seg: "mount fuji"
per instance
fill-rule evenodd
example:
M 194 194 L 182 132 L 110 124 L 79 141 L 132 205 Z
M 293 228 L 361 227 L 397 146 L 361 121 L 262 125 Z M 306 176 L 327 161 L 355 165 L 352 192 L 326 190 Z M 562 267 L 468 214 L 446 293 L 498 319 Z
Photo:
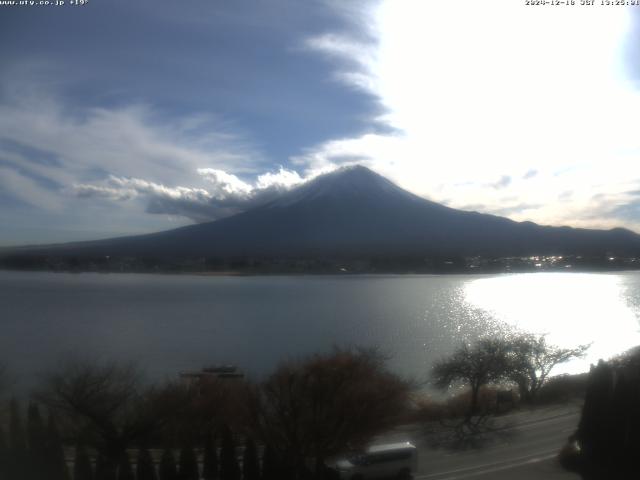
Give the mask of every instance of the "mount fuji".
M 104 240 L 12 249 L 4 253 L 12 253 L 86 257 L 94 256 L 187 258 L 203 257 L 300 258 L 362 258 L 374 256 L 496 256 L 605 254 L 640 255 L 640 236 L 626 229 L 598 230 L 543 226 L 530 222 L 518 222 L 498 216 L 454 209 L 422 198 L 402 189 L 387 179 L 361 165 L 339 169 L 317 177 L 265 204 L 227 218 L 157 233 Z

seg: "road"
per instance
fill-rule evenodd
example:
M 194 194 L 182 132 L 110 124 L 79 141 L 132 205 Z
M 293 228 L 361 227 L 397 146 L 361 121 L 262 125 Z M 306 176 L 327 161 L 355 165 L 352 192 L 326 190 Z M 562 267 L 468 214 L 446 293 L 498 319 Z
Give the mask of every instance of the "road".
M 385 441 L 409 440 L 419 448 L 419 470 L 414 477 L 415 480 L 452 480 L 456 479 L 491 480 L 509 479 L 528 480 L 548 479 L 579 480 L 580 476 L 563 470 L 556 459 L 558 451 L 565 443 L 569 435 L 575 431 L 579 418 L 580 407 L 576 405 L 568 405 L 542 408 L 531 411 L 524 411 L 496 418 L 494 426 L 497 430 L 483 444 L 461 450 L 455 450 L 444 447 L 437 448 L 433 446 L 434 435 L 413 426 L 405 427 L 385 437 Z

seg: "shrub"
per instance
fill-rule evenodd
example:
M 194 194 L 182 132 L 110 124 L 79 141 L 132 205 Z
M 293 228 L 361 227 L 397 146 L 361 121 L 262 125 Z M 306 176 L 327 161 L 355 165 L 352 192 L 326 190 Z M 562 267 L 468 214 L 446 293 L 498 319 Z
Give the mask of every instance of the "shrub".
M 231 432 L 229 428 L 225 427 L 222 433 L 222 442 L 220 456 L 220 476 L 221 480 L 240 480 L 240 469 L 237 461 L 236 450 Z
M 157 480 L 155 469 L 151 455 L 147 448 L 140 448 L 138 452 L 136 471 L 136 480 Z
M 171 449 L 165 449 L 162 454 L 159 469 L 159 480 L 179 480 L 176 465 L 175 458 Z
M 128 454 L 125 452 L 121 457 L 118 468 L 118 472 L 117 479 L 120 480 L 135 480 L 135 478 Z
M 180 452 L 179 461 L 179 473 L 178 478 L 181 480 L 198 480 L 199 476 L 197 459 L 193 448 L 189 447 L 183 447 Z
M 86 450 L 82 445 L 76 446 L 74 464 L 74 474 L 73 476 L 74 480 L 93 480 L 93 472 L 91 464 L 90 459 Z
M 218 480 L 218 459 L 217 452 L 214 441 L 211 435 L 207 435 L 205 442 L 203 458 L 203 469 L 202 476 L 204 480 Z
M 585 395 L 587 383 L 588 373 L 576 375 L 562 375 L 550 378 L 544 386 L 542 386 L 538 394 L 538 402 L 544 404 L 563 402 L 567 402 L 573 399 L 583 399 Z
M 431 396 L 425 395 L 414 400 L 415 404 L 415 412 L 413 416 L 413 421 L 422 422 L 426 422 L 439 421 L 448 418 L 448 411 L 444 402 L 435 400 Z
M 260 473 L 257 449 L 255 443 L 251 438 L 248 438 L 246 442 L 243 457 L 243 480 L 260 480 Z
M 64 450 L 61 438 L 58 429 L 55 417 L 50 413 L 48 418 L 46 436 L 46 467 L 48 471 L 48 478 L 51 480 L 68 480 L 70 477 L 66 462 Z
M 256 393 L 251 411 L 255 414 L 254 425 L 258 437 L 281 457 L 285 457 L 297 476 L 305 475 L 307 465 L 319 464 L 325 459 L 365 445 L 374 437 L 399 423 L 405 416 L 410 403 L 411 385 L 391 372 L 386 367 L 386 358 L 375 350 L 335 349 L 332 353 L 312 356 L 302 360 L 284 363 L 266 381 Z
M 108 459 L 102 454 L 98 454 L 96 461 L 95 474 L 95 480 L 116 480 L 116 466 Z

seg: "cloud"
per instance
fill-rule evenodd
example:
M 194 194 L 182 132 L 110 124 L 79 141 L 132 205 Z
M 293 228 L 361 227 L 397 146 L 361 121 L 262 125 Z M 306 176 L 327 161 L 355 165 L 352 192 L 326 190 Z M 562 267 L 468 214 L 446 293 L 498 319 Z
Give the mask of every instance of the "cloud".
M 574 192 L 570 190 L 568 190 L 561 192 L 557 197 L 559 201 L 565 201 L 570 200 L 573 195 Z
M 637 222 L 640 217 L 640 199 L 635 199 L 626 204 L 617 206 L 613 208 L 609 211 L 609 214 L 615 217 L 626 221 L 630 221 Z
M 485 205 L 477 204 L 470 204 L 459 207 L 462 210 L 476 212 L 480 212 L 500 216 L 511 216 L 515 214 L 521 214 L 529 210 L 538 208 L 542 205 L 537 204 L 519 203 L 518 204 L 517 199 L 511 199 L 511 201 L 504 200 L 502 206 L 489 208 Z
M 104 64 L 95 76 L 114 75 L 96 88 L 60 80 L 70 75 L 54 62 L 30 57 L 24 70 L 8 69 L 0 89 L 0 186 L 3 195 L 40 209 L 78 207 L 119 204 L 132 219 L 141 220 L 144 211 L 202 221 L 224 217 L 267 201 L 321 172 L 352 163 L 365 164 L 416 194 L 459 208 L 472 205 L 485 212 L 502 212 L 515 220 L 530 220 L 546 224 L 603 227 L 622 222 L 640 230 L 636 209 L 615 210 L 633 202 L 629 192 L 637 188 L 638 175 L 630 169 L 640 155 L 640 141 L 635 128 L 640 99 L 637 85 L 625 76 L 625 47 L 637 32 L 638 16 L 623 8 L 526 9 L 512 0 L 439 2 L 397 0 L 345 2 L 326 0 L 347 22 L 319 23 L 309 30 L 306 8 L 297 10 L 297 32 L 261 46 L 279 56 L 296 57 L 291 50 L 324 60 L 304 62 L 305 68 L 284 62 L 238 63 L 235 43 L 244 33 L 233 26 L 217 34 L 229 39 L 230 48 L 218 50 L 233 61 L 213 64 L 199 80 L 177 89 L 171 75 L 157 75 L 157 70 L 138 78 Z M 367 98 L 366 118 L 351 118 L 347 110 L 323 109 L 324 104 L 343 103 L 352 98 Z M 147 78 L 149 90 L 102 91 L 125 73 L 130 80 Z M 214 110 L 222 97 L 228 98 L 222 110 L 238 116 L 234 118 L 199 112 L 178 116 L 175 111 Z M 233 15 L 254 27 L 263 24 L 261 17 L 245 17 L 242 8 L 232 5 Z M 283 32 L 281 14 L 270 13 L 270 33 Z M 266 141 L 287 168 L 277 169 L 265 152 Z M 79 106 L 99 92 L 102 106 Z M 323 72 L 330 80 L 331 89 L 316 88 Z M 191 65 L 195 56 L 175 64 L 176 54 L 169 67 Z M 240 85 L 227 91 L 228 78 L 237 78 Z M 191 78 L 190 69 L 184 67 L 182 81 Z M 305 41 L 300 41 L 301 32 L 315 32 Z M 161 97 L 156 105 L 138 100 Z M 226 76 L 217 75 L 223 65 L 230 68 Z M 202 95 L 201 82 L 214 94 Z M 303 117 L 316 119 L 310 123 L 294 122 Z M 165 78 L 156 85 L 153 76 Z M 210 55 L 206 42 L 199 44 Z M 56 95 L 48 88 L 62 88 Z M 46 84 L 32 79 L 47 78 Z
M 81 198 L 103 198 L 111 200 L 128 200 L 137 196 L 137 192 L 133 189 L 123 189 L 105 186 L 86 184 L 74 184 L 71 190 L 75 195 Z
M 630 9 L 603 9 L 529 10 L 509 0 L 490 2 L 413 2 L 406 0 L 385 0 L 368 11 L 376 41 L 363 47 L 358 39 L 339 32 L 313 36 L 306 44 L 333 62 L 333 75 L 357 88 L 367 88 L 387 112 L 370 120 L 374 123 L 384 123 L 392 133 L 374 131 L 332 139 L 307 148 L 291 160 L 301 168 L 321 169 L 350 162 L 354 157 L 413 192 L 457 208 L 467 205 L 480 205 L 483 212 L 503 212 L 516 220 L 529 220 L 547 224 L 604 227 L 611 226 L 611 218 L 591 216 L 590 192 L 601 191 L 614 196 L 627 190 L 634 176 L 629 170 L 640 154 L 640 139 L 634 131 L 636 113 L 640 108 L 640 93 L 624 73 L 624 47 L 630 32 Z M 500 199 L 506 194 L 516 195 L 519 203 L 532 208 L 504 210 Z M 640 218 L 628 218 L 625 225 L 640 230 Z M 558 203 L 558 197 L 571 188 L 573 195 Z
M 144 105 L 133 105 L 110 108 L 90 108 L 74 110 L 64 106 L 62 101 L 37 89 L 24 87 L 0 102 L 0 188 L 3 194 L 36 208 L 48 209 L 75 208 L 72 198 L 105 202 L 140 202 L 143 208 L 138 211 L 183 216 L 196 221 L 210 220 L 235 213 L 258 199 L 267 199 L 268 193 L 302 181 L 297 175 L 285 169 L 259 176 L 266 168 L 260 166 L 264 158 L 250 143 L 215 116 L 196 114 L 169 120 L 162 113 Z M 230 170 L 259 178 L 256 187 L 225 171 Z
M 56 211 L 60 210 L 61 206 L 60 200 L 46 188 L 34 180 L 22 174 L 18 171 L 14 169 L 0 166 L 0 193 L 17 199 L 26 204 L 49 211 Z
M 320 53 L 340 63 L 341 67 L 334 71 L 333 78 L 345 84 L 370 93 L 376 93 L 377 89 L 375 79 L 371 74 L 369 67 L 374 61 L 375 49 L 370 42 L 362 42 L 345 35 L 330 33 L 308 38 L 305 43 L 306 48 Z
M 511 177 L 507 175 L 503 175 L 499 180 L 495 182 L 490 184 L 491 187 L 495 189 L 502 189 L 507 187 L 511 184 L 512 180 L 512 178 Z
M 640 211 L 638 207 L 638 197 L 635 191 L 638 185 L 639 179 L 629 183 L 628 188 L 615 191 L 586 192 L 583 188 L 565 192 L 567 197 L 561 200 L 566 207 L 563 213 L 568 217 L 580 215 L 578 220 L 572 226 L 586 228 L 603 228 L 608 229 L 622 226 L 632 230 L 640 230 Z
M 209 168 L 198 169 L 198 173 L 209 181 L 219 191 L 221 195 L 227 194 L 231 195 L 236 194 L 247 194 L 253 189 L 250 185 L 242 181 L 236 176 L 217 169 Z
M 495 215 L 502 216 L 510 216 L 514 214 L 521 214 L 529 210 L 540 208 L 542 206 L 539 204 L 518 203 L 516 204 L 507 206 L 500 208 L 492 209 L 491 213 Z
M 277 173 L 268 172 L 259 176 L 256 183 L 256 187 L 263 190 L 273 188 L 286 190 L 294 187 L 308 180 L 310 178 L 303 179 L 297 172 L 285 169 L 281 167 Z
M 141 212 L 183 217 L 199 222 L 219 219 L 267 202 L 314 175 L 310 170 L 304 178 L 298 173 L 283 167 L 274 170 L 261 165 L 263 158 L 250 143 L 234 132 L 222 121 L 210 115 L 195 114 L 170 121 L 148 106 L 141 105 L 113 108 L 91 108 L 73 112 L 65 109 L 57 99 L 30 89 L 24 96 L 11 98 L 0 105 L 0 187 L 3 193 L 35 208 L 60 208 L 72 206 L 71 198 L 89 201 L 139 204 Z M 254 179 L 250 181 L 242 180 L 235 172 Z M 30 125 L 27 130 L 20 125 Z
M 232 169 L 237 172 L 252 172 L 264 159 L 258 150 L 216 116 L 197 114 L 184 116 L 180 119 L 168 119 L 163 113 L 143 104 L 104 108 L 71 109 L 56 97 L 42 93 L 30 93 L 30 88 L 12 96 L 0 104 L 0 130 L 2 137 L 0 145 L 6 140 L 8 146 L 0 146 L 0 155 L 7 160 L 32 173 L 55 179 L 59 183 L 68 184 L 71 177 L 80 180 L 107 174 L 146 179 L 160 183 L 177 182 L 188 184 L 201 180 L 196 170 L 213 165 L 222 169 Z M 55 163 L 43 163 L 33 156 L 25 153 L 26 149 L 40 151 L 56 159 Z M 22 152 L 12 146 L 19 145 Z
M 197 188 L 180 186 L 172 187 L 142 179 L 119 177 L 111 175 L 105 180 L 97 184 L 74 184 L 70 191 L 75 196 L 86 199 L 95 198 L 117 201 L 142 200 L 146 202 L 146 213 L 183 216 L 198 222 L 212 221 L 229 216 L 266 203 L 276 198 L 283 193 L 307 180 L 300 177 L 297 173 L 281 167 L 277 172 L 268 172 L 259 176 L 253 185 L 243 181 L 236 176 L 220 170 L 209 168 L 200 168 L 197 173 L 209 182 L 207 188 Z

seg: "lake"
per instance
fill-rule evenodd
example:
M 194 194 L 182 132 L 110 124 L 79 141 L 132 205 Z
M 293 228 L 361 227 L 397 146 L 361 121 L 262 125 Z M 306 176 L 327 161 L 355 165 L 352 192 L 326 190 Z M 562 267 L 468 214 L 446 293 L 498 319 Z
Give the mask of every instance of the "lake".
M 475 275 L 260 276 L 250 277 L 221 276 L 16 272 L 0 271 L 0 357 L 24 389 L 33 384 L 34 374 L 53 368 L 63 357 L 74 356 L 137 361 L 152 378 L 172 377 L 181 371 L 219 363 L 235 363 L 256 379 L 272 371 L 280 361 L 309 353 L 328 350 L 334 345 L 378 346 L 391 357 L 390 365 L 395 371 L 421 381 L 427 378 L 431 362 L 451 352 L 459 343 L 514 328 L 536 333 L 547 333 L 550 342 L 565 346 L 593 342 L 587 357 L 563 366 L 557 373 L 587 371 L 590 364 L 640 344 L 640 272 L 606 273 L 550 273 Z

